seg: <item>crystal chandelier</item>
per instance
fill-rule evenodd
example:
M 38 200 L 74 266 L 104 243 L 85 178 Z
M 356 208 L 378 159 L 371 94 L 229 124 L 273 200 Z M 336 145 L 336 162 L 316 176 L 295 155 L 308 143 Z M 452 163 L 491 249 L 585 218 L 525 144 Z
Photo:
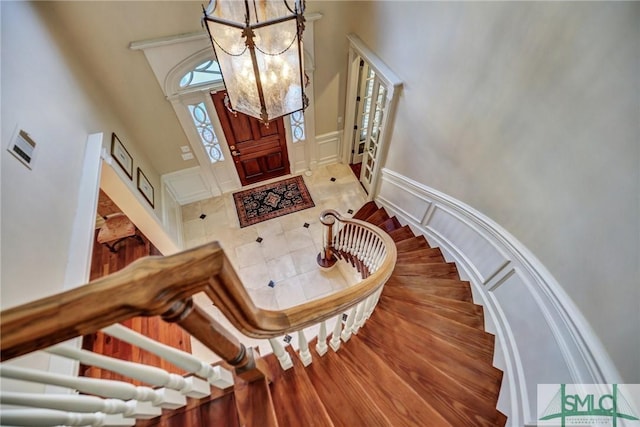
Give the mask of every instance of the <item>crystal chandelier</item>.
M 204 19 L 221 72 L 228 96 L 228 108 L 257 118 L 266 123 L 274 119 L 306 108 L 309 102 L 303 90 L 307 79 L 304 73 L 303 60 L 302 34 L 304 30 L 304 0 L 212 0 L 204 13 Z

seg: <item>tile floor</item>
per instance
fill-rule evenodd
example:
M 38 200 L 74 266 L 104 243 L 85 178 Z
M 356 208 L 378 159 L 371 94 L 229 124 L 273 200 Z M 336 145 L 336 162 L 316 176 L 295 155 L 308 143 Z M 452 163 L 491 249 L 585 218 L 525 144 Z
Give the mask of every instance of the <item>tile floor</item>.
M 316 207 L 300 211 L 240 229 L 232 193 L 182 206 L 184 240 L 186 249 L 212 241 L 219 241 L 239 275 L 255 304 L 261 308 L 277 310 L 294 306 L 343 289 L 354 282 L 354 273 L 348 268 L 337 268 L 327 272 L 320 271 L 316 263 L 316 257 L 321 249 L 324 227 L 319 221 L 319 214 L 326 209 L 334 209 L 348 218 L 366 202 L 366 195 L 355 176 L 347 165 L 333 164 L 315 170 L 311 176 L 303 176 Z M 225 326 L 236 332 L 204 295 L 197 295 L 195 301 Z M 193 353 L 211 362 L 218 359 L 195 340 L 192 344 Z M 241 336 L 241 340 L 248 346 L 258 345 L 264 354 L 264 343 Z

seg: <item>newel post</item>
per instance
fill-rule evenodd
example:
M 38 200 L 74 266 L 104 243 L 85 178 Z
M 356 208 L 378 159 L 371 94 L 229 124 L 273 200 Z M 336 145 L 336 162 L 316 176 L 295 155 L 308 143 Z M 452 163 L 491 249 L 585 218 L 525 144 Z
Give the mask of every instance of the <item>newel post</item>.
M 194 306 L 192 298 L 176 301 L 168 311 L 161 316 L 165 321 L 178 323 L 184 329 L 205 345 L 229 364 L 234 367 L 236 376 L 248 382 L 265 378 L 265 371 L 259 367 L 251 349 L 247 349 L 238 339 L 198 306 Z
M 326 226 L 326 232 L 323 236 L 323 250 L 317 255 L 317 262 L 320 267 L 324 269 L 331 269 L 337 261 L 337 258 L 333 251 L 333 246 L 334 236 L 333 231 L 334 225 L 339 214 L 334 210 L 326 210 L 321 213 L 320 218 L 321 223 Z

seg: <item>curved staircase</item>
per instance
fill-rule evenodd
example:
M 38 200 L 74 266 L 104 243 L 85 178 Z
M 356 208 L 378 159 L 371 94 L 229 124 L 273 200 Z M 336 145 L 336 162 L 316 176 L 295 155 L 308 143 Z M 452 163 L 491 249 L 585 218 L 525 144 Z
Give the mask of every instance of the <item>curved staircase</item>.
M 353 216 L 386 230 L 396 243 L 398 255 L 396 268 L 384 289 L 377 307 L 364 327 L 341 346 L 338 352 L 329 351 L 321 358 L 313 351 L 313 362 L 306 369 L 291 346 L 287 347 L 294 367 L 283 372 L 274 354 L 262 358 L 268 368 L 270 381 L 263 380 L 247 383 L 236 377 L 235 386 L 175 411 L 165 412 L 162 417 L 138 422 L 138 426 L 350 426 L 505 426 L 507 419 L 496 407 L 503 372 L 492 366 L 494 337 L 483 330 L 483 309 L 473 303 L 469 283 L 459 279 L 455 264 L 446 262 L 438 248 L 431 248 L 424 237 L 416 237 L 407 226 L 402 227 L 395 217 L 390 218 L 384 210 L 370 201 Z

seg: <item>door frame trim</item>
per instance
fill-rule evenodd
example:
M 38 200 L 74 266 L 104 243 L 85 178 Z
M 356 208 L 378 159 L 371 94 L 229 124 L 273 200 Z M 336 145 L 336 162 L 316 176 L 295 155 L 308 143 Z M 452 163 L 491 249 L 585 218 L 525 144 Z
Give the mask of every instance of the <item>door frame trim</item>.
M 357 35 L 352 33 L 346 36 L 349 41 L 349 50 L 346 107 L 345 105 L 345 124 L 343 136 L 344 141 L 341 158 L 343 163 L 348 164 L 353 144 L 353 128 L 356 123 L 355 99 L 357 92 L 358 67 L 353 66 L 355 62 L 359 57 L 369 64 L 386 88 L 387 92 L 385 125 L 379 138 L 379 147 L 371 185 L 372 190 L 368 196 L 368 200 L 372 200 L 379 191 L 381 183 L 381 170 L 385 162 L 387 154 L 400 91 L 403 84 L 402 80 L 372 51 L 367 47 Z

